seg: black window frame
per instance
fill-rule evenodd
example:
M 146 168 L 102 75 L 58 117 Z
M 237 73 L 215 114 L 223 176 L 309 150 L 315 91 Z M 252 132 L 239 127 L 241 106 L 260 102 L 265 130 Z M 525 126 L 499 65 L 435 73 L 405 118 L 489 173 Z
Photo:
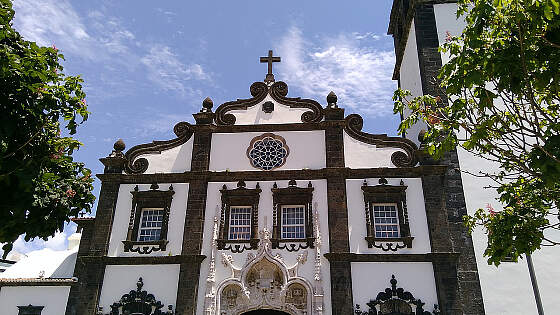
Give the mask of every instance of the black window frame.
M 257 249 L 259 241 L 258 234 L 258 210 L 261 190 L 258 182 L 253 190 L 246 187 L 245 181 L 240 180 L 235 189 L 228 189 L 226 184 L 223 185 L 221 191 L 221 212 L 218 238 L 216 242 L 218 250 L 230 250 L 236 254 L 245 250 L 253 249 Z M 229 239 L 230 221 L 230 217 L 231 207 L 251 207 L 250 239 Z
M 44 308 L 44 306 L 35 306 L 30 304 L 26 306 L 17 306 L 18 308 L 18 315 L 41 315 L 42 311 Z
M 369 248 L 377 247 L 386 250 L 395 250 L 401 248 L 412 248 L 412 242 L 414 238 L 410 233 L 410 225 L 408 216 L 408 212 L 406 200 L 406 191 L 407 187 L 401 179 L 400 185 L 388 185 L 386 179 L 382 178 L 379 181 L 379 185 L 369 186 L 365 180 L 361 188 L 364 196 L 365 210 L 366 234 L 365 238 Z M 396 204 L 397 208 L 399 228 L 399 237 L 375 237 L 374 204 Z M 401 243 L 404 245 L 389 246 L 381 244 L 389 242 Z
M 159 190 L 159 185 L 155 183 L 150 186 L 150 190 L 144 191 L 140 191 L 137 184 L 132 192 L 132 205 L 127 235 L 127 239 L 122 241 L 125 252 L 136 252 L 142 254 L 149 254 L 154 251 L 165 251 L 168 243 L 167 236 L 170 211 L 172 200 L 174 193 L 173 187 L 171 184 L 168 190 Z M 142 217 L 142 213 L 145 208 L 156 208 L 163 209 L 163 219 L 160 234 L 160 239 L 153 241 L 138 241 L 139 236 L 140 226 Z
M 294 180 L 290 180 L 287 188 L 279 188 L 276 182 L 271 190 L 273 195 L 273 227 L 271 241 L 272 249 L 286 249 L 289 251 L 296 251 L 300 249 L 313 248 L 315 240 L 313 224 L 313 193 L 314 189 L 310 181 L 306 187 L 297 187 L 297 182 Z M 305 226 L 305 238 L 299 239 L 294 239 L 290 238 L 286 239 L 282 238 L 282 206 L 304 206 Z M 293 243 L 288 245 L 284 243 Z

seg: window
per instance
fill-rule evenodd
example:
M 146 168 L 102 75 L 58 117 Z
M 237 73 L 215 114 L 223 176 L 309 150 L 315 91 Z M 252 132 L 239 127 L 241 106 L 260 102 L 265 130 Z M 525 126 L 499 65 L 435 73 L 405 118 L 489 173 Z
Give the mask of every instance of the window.
M 296 206 L 282 206 L 282 239 L 305 239 L 305 206 L 298 205 Z
M 171 184 L 168 190 L 159 190 L 159 185 L 154 183 L 148 191 L 140 191 L 137 185 L 132 193 L 132 206 L 127 236 L 127 239 L 123 241 L 125 252 L 136 252 L 142 254 L 149 254 L 154 251 L 166 251 L 169 215 L 171 204 L 174 193 L 173 187 Z
M 374 212 L 374 216 L 375 238 L 395 238 L 399 237 L 399 229 L 397 209 L 397 204 L 373 204 Z
M 18 308 L 18 315 L 41 315 L 42 309 L 43 311 L 44 306 L 34 306 L 30 304 L 26 306 L 17 306 Z
M 246 188 L 245 182 L 239 181 L 236 189 L 229 189 L 225 183 L 220 191 L 222 204 L 219 229 L 219 235 L 217 241 L 217 248 L 221 250 L 229 250 L 235 253 L 239 253 L 245 250 L 253 249 L 257 249 L 259 240 L 257 236 L 258 210 L 258 206 L 261 190 L 258 183 L 254 189 Z
M 138 241 L 155 241 L 160 240 L 161 234 L 161 230 L 163 221 L 164 211 L 162 208 L 143 208 L 142 211 L 142 216 L 140 226 L 140 232 L 138 236 Z
M 297 187 L 297 182 L 294 180 L 290 180 L 287 188 L 281 188 L 275 183 L 272 189 L 273 197 L 273 228 L 271 240 L 272 248 L 285 249 L 289 251 L 296 251 L 300 249 L 313 248 L 315 239 L 313 235 L 313 213 L 312 209 L 313 193 L 314 189 L 310 181 L 306 187 Z M 287 245 L 282 243 L 292 243 Z
M 252 166 L 256 168 L 268 171 L 278 168 L 285 164 L 287 156 L 289 155 L 289 149 L 284 138 L 278 135 L 270 133 L 266 133 L 262 135 L 255 137 L 251 142 L 247 150 L 247 155 Z
M 395 251 L 401 248 L 411 248 L 413 238 L 410 233 L 406 200 L 406 191 L 407 187 L 401 179 L 400 185 L 388 185 L 387 180 L 381 177 L 377 186 L 369 186 L 365 180 L 362 188 L 365 206 L 366 238 L 369 248 L 375 247 L 387 251 Z
M 251 213 L 252 207 L 248 206 L 236 206 L 230 208 L 229 229 L 229 240 L 249 240 L 251 236 Z

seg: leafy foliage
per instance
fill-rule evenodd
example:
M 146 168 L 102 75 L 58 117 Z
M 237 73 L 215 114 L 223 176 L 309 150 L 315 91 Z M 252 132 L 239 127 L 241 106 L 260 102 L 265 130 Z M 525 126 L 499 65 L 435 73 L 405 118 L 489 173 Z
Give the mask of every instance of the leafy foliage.
M 491 178 L 495 183 L 502 203 L 506 205 L 503 211 L 490 213 L 480 209 L 472 216 L 465 218 L 466 225 L 472 230 L 477 225 L 483 225 L 488 233 L 488 246 L 485 252 L 489 262 L 497 265 L 506 257 L 518 258 L 522 253 L 530 253 L 544 245 L 559 244 L 547 236 L 546 229 L 558 229 L 558 209 L 560 194 L 560 72 L 560 0 L 460 0 L 457 15 L 465 18 L 466 26 L 462 34 L 455 37 L 448 33 L 446 41 L 439 49 L 450 56 L 449 62 L 443 66 L 438 77 L 441 88 L 441 96 L 426 95 L 412 98 L 410 92 L 398 90 L 394 93 L 395 112 L 411 112 L 400 124 L 399 130 L 402 134 L 419 121 L 426 122 L 428 129 L 423 140 L 429 154 L 438 159 L 458 145 L 478 156 L 497 163 L 500 167 L 495 173 L 473 174 Z
M 81 85 L 82 79 L 78 76 L 67 76 L 62 73 L 63 68 L 60 62 L 65 57 L 54 47 L 40 47 L 36 43 L 24 40 L 12 26 L 14 12 L 10 0 L 0 0 L 0 113 L 0 190 L 1 194 L 0 211 L 0 242 L 4 243 L 5 256 L 11 249 L 13 242 L 23 233 L 26 240 L 38 237 L 45 239 L 58 231 L 62 231 L 65 222 L 83 210 L 90 212 L 95 197 L 91 193 L 93 180 L 90 176 L 91 171 L 72 159 L 72 153 L 81 146 L 80 142 L 69 136 L 61 136 L 61 127 L 70 135 L 74 134 L 79 123 L 85 121 L 89 115 Z

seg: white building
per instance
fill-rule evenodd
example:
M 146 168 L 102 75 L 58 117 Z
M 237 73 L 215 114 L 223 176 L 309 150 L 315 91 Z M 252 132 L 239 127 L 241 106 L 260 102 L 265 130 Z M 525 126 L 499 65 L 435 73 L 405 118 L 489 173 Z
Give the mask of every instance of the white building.
M 438 53 L 438 47 L 444 43 L 448 32 L 454 36 L 460 35 L 465 25 L 464 21 L 456 17 L 457 1 L 449 0 L 416 1 L 394 0 L 389 29 L 389 34 L 393 35 L 395 42 L 396 63 L 393 78 L 399 82 L 399 87 L 411 91 L 414 96 L 428 94 L 445 98 L 438 89 L 434 79 L 442 65 L 449 61 L 449 55 Z M 488 314 L 536 314 L 537 310 L 526 261 L 521 259 L 518 263 L 503 263 L 498 267 L 487 264 L 487 260 L 483 255 L 486 245 L 486 236 L 480 228 L 473 236 L 485 309 Z M 560 306 L 556 294 L 560 289 L 560 272 L 555 264 L 560 257 L 557 249 L 548 247 L 542 249 L 532 254 L 545 313 L 551 314 Z M 497 199 L 498 195 L 495 190 L 483 188 L 492 184 L 490 179 L 486 180 L 462 173 L 462 181 L 467 209 L 471 213 L 490 204 L 498 211 L 502 207 Z M 476 175 L 479 171 L 491 171 L 496 169 L 496 165 L 475 157 L 460 148 L 456 160 L 461 169 Z M 419 124 L 406 135 L 418 145 L 417 134 L 425 126 Z
M 440 165 L 422 157 L 414 142 L 405 138 L 369 134 L 362 131 L 363 119 L 357 114 L 345 115 L 334 93 L 329 94 L 324 106 L 313 100 L 288 97 L 287 83 L 275 81 L 271 71 L 272 62 L 280 60 L 271 53 L 260 61 L 269 62 L 269 71 L 264 82 L 254 82 L 250 88 L 251 98 L 224 103 L 214 110 L 211 99 L 204 100 L 202 110 L 194 115 L 196 124 L 181 122 L 174 127 L 175 139 L 138 145 L 125 152 L 124 142 L 118 140 L 111 155 L 101 159 L 106 171 L 98 176 L 102 184 L 95 218 L 75 218 L 81 237 L 79 248 L 66 257 L 75 257 L 72 270 L 63 262 L 65 272 L 23 276 L 15 272 L 13 278 L 0 280 L 0 308 L 5 315 L 114 314 L 336 314 L 485 314 L 472 242 L 460 219 L 466 210 L 460 174 L 447 165 L 457 166 L 456 155 Z M 402 34 L 410 30 L 400 18 L 399 1 L 395 1 L 391 27 L 392 32 L 398 30 L 396 75 L 402 87 L 422 86 L 423 66 L 418 51 L 408 49 L 412 36 L 403 39 Z M 418 25 L 430 25 L 429 18 Z

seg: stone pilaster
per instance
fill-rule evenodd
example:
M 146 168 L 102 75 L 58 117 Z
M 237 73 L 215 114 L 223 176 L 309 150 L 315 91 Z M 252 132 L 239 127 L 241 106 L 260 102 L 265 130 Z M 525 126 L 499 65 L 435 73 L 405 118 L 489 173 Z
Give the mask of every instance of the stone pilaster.
M 329 174 L 327 179 L 329 247 L 329 253 L 344 253 L 349 252 L 348 214 L 346 198 L 346 186 L 345 173 L 343 129 L 344 123 L 344 110 L 340 108 L 325 108 L 325 120 L 331 124 L 325 129 L 326 159 L 326 163 Z M 353 307 L 351 264 L 349 261 L 330 261 L 332 314 L 353 314 Z
M 183 236 L 182 255 L 200 255 L 202 247 L 203 234 L 208 182 L 208 178 L 201 178 L 190 182 Z M 196 314 L 201 261 L 192 260 L 181 264 L 178 285 L 176 308 L 177 314 L 190 315 Z M 191 171 L 206 171 L 209 167 L 210 153 L 212 134 L 212 129 L 211 125 L 206 125 L 209 121 L 200 117 L 202 113 L 194 115 L 197 122 L 194 138 L 191 167 Z

